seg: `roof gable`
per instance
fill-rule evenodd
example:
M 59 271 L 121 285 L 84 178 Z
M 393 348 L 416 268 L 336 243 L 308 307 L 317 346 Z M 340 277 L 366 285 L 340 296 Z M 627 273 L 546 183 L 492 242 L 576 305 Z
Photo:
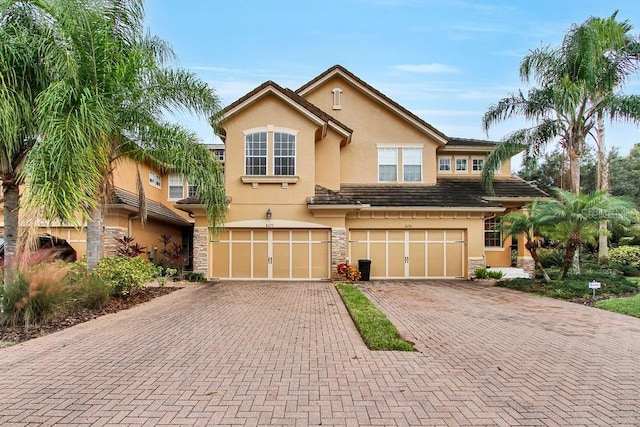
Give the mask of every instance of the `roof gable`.
M 296 90 L 296 93 L 303 97 L 316 89 L 335 76 L 340 76 L 363 93 L 381 104 L 424 133 L 428 135 L 444 146 L 448 140 L 447 136 L 416 115 L 388 97 L 340 65 L 335 65 Z
M 280 99 L 314 123 L 323 127 L 325 134 L 327 128 L 333 129 L 349 141 L 353 131 L 348 127 L 308 101 L 290 89 L 286 89 L 271 81 L 267 81 L 250 92 L 229 105 L 223 109 L 222 114 L 223 120 L 227 120 L 266 96 L 272 95 Z

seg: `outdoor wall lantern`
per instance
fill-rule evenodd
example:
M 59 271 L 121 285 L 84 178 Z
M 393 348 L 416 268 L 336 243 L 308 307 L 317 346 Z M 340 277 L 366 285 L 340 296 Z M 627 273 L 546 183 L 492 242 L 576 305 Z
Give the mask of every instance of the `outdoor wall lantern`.
M 270 220 L 272 217 L 272 212 L 270 208 L 268 208 L 266 212 L 266 216 L 267 220 Z

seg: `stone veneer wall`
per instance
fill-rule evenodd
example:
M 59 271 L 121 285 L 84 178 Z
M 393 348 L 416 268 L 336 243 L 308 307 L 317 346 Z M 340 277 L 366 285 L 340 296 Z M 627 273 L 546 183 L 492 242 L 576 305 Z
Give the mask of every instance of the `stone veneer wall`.
M 209 231 L 208 227 L 195 227 L 193 234 L 193 271 L 196 272 L 203 273 L 206 277 L 208 273 L 208 257 L 209 235 Z
M 518 257 L 517 263 L 517 267 L 522 269 L 527 273 L 528 273 L 530 277 L 533 277 L 535 269 L 535 261 L 530 257 Z
M 337 266 L 339 263 L 343 263 L 347 261 L 346 254 L 346 228 L 332 228 L 331 233 L 331 279 L 334 281 L 342 279 L 337 275 Z
M 475 270 L 479 268 L 485 268 L 486 266 L 485 258 L 483 257 L 469 257 L 468 260 L 468 278 L 474 277 Z
M 123 227 L 104 227 L 103 240 L 103 256 L 107 257 L 111 256 L 115 256 L 117 253 L 118 244 L 115 238 L 122 238 L 128 236 L 128 229 Z

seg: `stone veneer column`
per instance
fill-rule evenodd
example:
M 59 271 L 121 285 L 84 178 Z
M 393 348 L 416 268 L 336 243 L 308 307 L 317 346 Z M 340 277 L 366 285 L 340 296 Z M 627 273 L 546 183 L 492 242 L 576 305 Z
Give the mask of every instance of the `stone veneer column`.
M 485 258 L 483 257 L 469 257 L 468 260 L 468 275 L 468 279 L 474 277 L 475 270 L 479 268 L 485 268 L 486 266 Z
M 115 256 L 117 253 L 118 244 L 115 238 L 122 238 L 128 236 L 128 229 L 123 227 L 104 227 L 103 240 L 103 247 L 104 251 L 103 255 L 106 257 Z
M 196 272 L 203 273 L 207 280 L 208 268 L 209 233 L 209 227 L 195 227 L 193 234 L 193 271 Z
M 517 267 L 522 269 L 531 277 L 535 276 L 534 275 L 535 269 L 535 263 L 532 257 L 518 257 L 517 262 Z
M 332 228 L 331 233 L 331 279 L 334 281 L 342 279 L 337 275 L 337 266 L 338 264 L 346 262 L 346 228 Z

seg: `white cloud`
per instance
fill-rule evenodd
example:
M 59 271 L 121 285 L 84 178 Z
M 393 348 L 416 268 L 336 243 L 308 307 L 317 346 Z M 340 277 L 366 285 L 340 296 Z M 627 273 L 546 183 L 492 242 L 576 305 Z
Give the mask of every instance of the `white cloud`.
M 432 74 L 439 73 L 439 74 L 446 73 L 458 73 L 461 71 L 454 67 L 443 64 L 437 63 L 431 63 L 429 64 L 411 64 L 397 65 L 393 67 L 394 69 L 407 72 L 414 73 L 428 73 Z

